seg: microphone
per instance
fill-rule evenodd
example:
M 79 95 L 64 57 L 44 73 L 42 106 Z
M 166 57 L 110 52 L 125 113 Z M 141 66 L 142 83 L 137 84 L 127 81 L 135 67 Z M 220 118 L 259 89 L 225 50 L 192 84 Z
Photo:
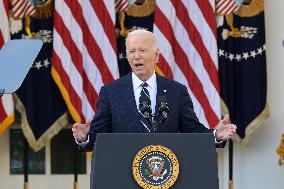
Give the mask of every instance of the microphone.
M 152 111 L 151 108 L 151 104 L 150 99 L 145 96 L 141 95 L 139 98 L 139 109 L 144 116 L 147 120 L 150 120 Z
M 161 122 L 165 121 L 167 119 L 168 115 L 168 114 L 170 110 L 168 106 L 166 97 L 164 96 L 159 96 L 158 99 L 159 111 L 159 115 L 162 115 L 162 119 Z

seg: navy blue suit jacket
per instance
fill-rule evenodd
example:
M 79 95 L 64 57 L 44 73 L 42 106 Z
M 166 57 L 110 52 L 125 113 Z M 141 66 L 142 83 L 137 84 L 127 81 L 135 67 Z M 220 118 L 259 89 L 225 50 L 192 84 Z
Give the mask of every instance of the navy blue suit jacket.
M 91 123 L 89 134 L 89 142 L 87 146 L 80 150 L 92 150 L 96 137 L 96 133 L 105 133 L 109 132 L 114 133 L 142 133 L 147 131 L 140 121 L 139 114 L 136 104 L 133 89 L 131 72 L 129 74 L 101 88 L 97 105 L 97 111 Z M 179 132 L 190 133 L 205 133 L 212 132 L 212 129 L 208 129 L 200 123 L 193 109 L 192 101 L 185 86 L 177 82 L 158 75 L 157 76 L 157 99 L 160 96 L 165 96 L 170 110 L 168 117 L 164 123 L 158 127 L 157 132 L 164 133 L 175 133 Z M 156 105 L 156 112 L 158 111 Z

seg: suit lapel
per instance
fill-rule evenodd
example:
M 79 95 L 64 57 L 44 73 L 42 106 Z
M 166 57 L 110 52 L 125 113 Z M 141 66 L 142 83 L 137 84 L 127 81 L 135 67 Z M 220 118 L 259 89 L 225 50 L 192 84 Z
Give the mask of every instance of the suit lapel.
M 123 103 L 125 106 L 125 111 L 128 112 L 135 112 L 135 116 L 137 114 L 138 117 L 138 111 L 137 111 L 135 99 L 134 94 L 132 83 L 132 79 L 131 74 L 132 73 L 128 74 L 126 79 L 123 91 L 125 91 L 125 95 L 124 93 L 125 98 L 123 98 L 124 102 Z
M 161 75 L 160 77 L 157 73 L 157 88 L 156 101 L 155 112 L 158 113 L 159 105 L 158 103 L 159 97 L 164 96 L 168 99 L 166 87 L 166 83 L 162 81 L 163 79 Z
M 155 111 L 157 115 L 159 112 L 158 113 L 159 109 L 159 102 L 158 102 L 161 96 L 164 96 L 167 100 L 168 102 L 169 98 L 169 97 L 167 89 L 168 88 L 166 80 L 161 76 L 160 77 L 157 73 L 157 87 L 156 104 Z M 164 123 L 160 125 L 159 124 L 157 129 L 158 131 L 159 132 L 163 132 L 163 131 L 165 128 L 165 123 Z M 155 119 L 155 122 L 160 122 L 161 118 L 161 116 L 160 116 Z

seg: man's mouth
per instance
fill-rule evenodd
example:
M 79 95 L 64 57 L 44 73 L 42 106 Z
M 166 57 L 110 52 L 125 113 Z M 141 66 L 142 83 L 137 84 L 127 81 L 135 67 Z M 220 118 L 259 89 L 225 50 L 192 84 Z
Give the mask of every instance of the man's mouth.
M 134 67 L 138 68 L 144 65 L 139 63 L 138 63 L 134 65 L 136 66 Z

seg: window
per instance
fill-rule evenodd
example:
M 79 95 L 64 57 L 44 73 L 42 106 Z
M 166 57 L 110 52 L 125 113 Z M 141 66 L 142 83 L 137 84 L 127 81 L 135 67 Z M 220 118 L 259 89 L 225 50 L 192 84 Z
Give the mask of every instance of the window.
M 25 145 L 28 145 L 27 142 L 23 134 L 21 129 L 10 129 L 10 174 L 23 174 L 24 172 L 24 155 Z M 29 174 L 45 174 L 45 148 L 42 148 L 39 152 L 35 152 L 28 146 L 28 156 L 29 162 L 28 160 L 29 166 Z
M 75 164 L 75 154 L 76 156 L 76 165 L 77 173 L 80 174 L 86 174 L 86 153 L 78 152 L 76 151 L 75 142 L 73 138 L 71 129 L 63 129 L 62 131 L 51 140 L 51 173 L 54 174 L 74 174 Z

